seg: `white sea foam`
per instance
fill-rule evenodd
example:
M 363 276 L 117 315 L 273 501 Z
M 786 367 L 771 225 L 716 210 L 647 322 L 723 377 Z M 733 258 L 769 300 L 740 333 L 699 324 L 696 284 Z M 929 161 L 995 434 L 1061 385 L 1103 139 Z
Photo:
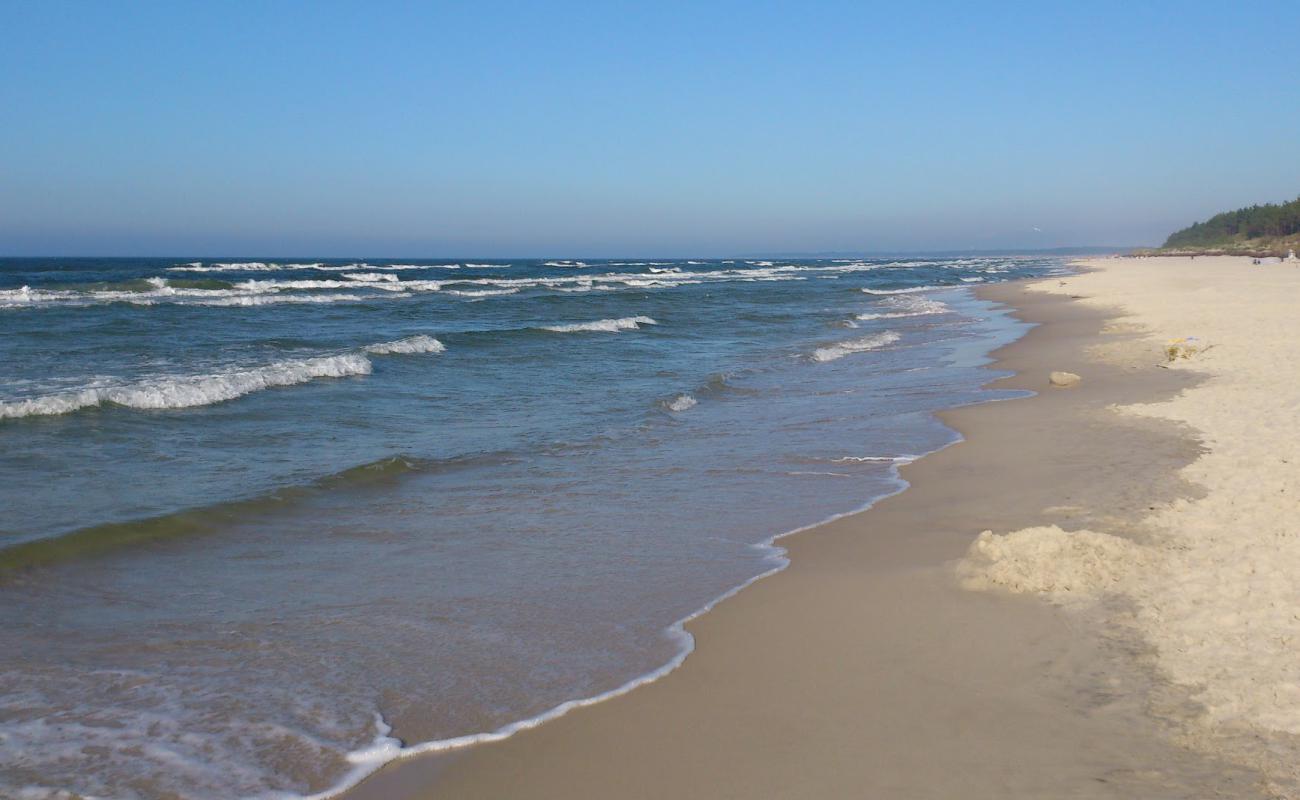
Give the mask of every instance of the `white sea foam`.
M 615 332 L 639 329 L 641 325 L 658 325 L 657 321 L 647 316 L 637 316 L 614 319 L 604 319 L 591 322 L 575 323 L 551 326 L 542 326 L 543 330 L 565 333 L 570 332 Z
M 253 293 L 268 293 L 289 290 L 350 289 L 359 288 L 356 280 L 277 280 L 273 279 L 261 280 L 254 279 L 235 284 L 235 289 Z M 365 281 L 367 289 L 381 290 L 395 292 L 404 291 L 400 281 L 375 280 L 377 281 Z
M 447 290 L 447 294 L 466 297 L 477 298 L 510 295 L 520 292 L 520 288 L 507 288 L 504 289 L 464 290 Z
M 466 263 L 464 266 L 468 268 L 487 269 L 502 269 L 509 268 L 512 264 L 498 264 L 476 263 Z
M 512 278 L 474 276 L 444 280 L 399 280 L 389 271 L 455 268 L 455 264 L 429 265 L 395 264 L 377 266 L 362 262 L 346 264 L 275 264 L 267 262 L 230 262 L 204 266 L 182 265 L 170 270 L 227 271 L 314 270 L 343 273 L 337 277 L 313 279 L 248 279 L 237 282 L 231 290 L 168 286 L 163 278 L 150 279 L 151 288 L 143 291 L 119 289 L 81 290 L 25 287 L 0 291 L 0 309 L 62 305 L 82 306 L 119 302 L 150 306 L 159 303 L 222 306 L 253 306 L 280 303 L 327 303 L 373 299 L 380 291 L 399 297 L 411 292 L 440 291 L 447 287 L 466 296 L 493 296 L 468 293 L 495 290 L 539 289 L 571 293 L 602 291 L 668 289 L 707 282 L 803 281 L 812 278 L 835 278 L 841 274 L 891 266 L 853 262 L 810 265 L 777 265 L 772 262 L 753 262 L 764 266 L 683 271 L 678 267 L 652 267 L 650 272 L 609 272 Z M 368 293 L 350 296 L 340 294 L 283 296 L 281 300 L 256 298 L 298 291 L 332 290 L 361 290 Z M 943 287 L 926 286 L 892 290 L 863 289 L 875 295 L 905 295 Z M 571 267 L 585 262 L 562 262 Z
M 900 340 L 900 335 L 893 331 L 886 331 L 881 333 L 859 339 L 841 342 L 834 345 L 816 349 L 812 355 L 813 361 L 824 362 L 836 360 L 850 354 L 875 350 Z
M 887 290 L 866 288 L 862 288 L 861 291 L 868 294 L 877 295 L 892 295 L 909 294 L 935 290 L 943 288 L 939 286 L 921 286 L 915 287 Z
M 304 359 L 282 361 L 258 367 L 231 369 L 213 374 L 184 376 L 161 376 L 119 385 L 93 386 L 76 391 L 0 403 L 0 419 L 62 414 L 88 407 L 109 404 L 138 409 L 174 409 L 215 404 L 265 389 L 304 383 L 318 378 L 355 376 L 369 374 L 372 368 L 370 361 L 357 353 Z
M 586 263 L 581 261 L 558 260 L 560 261 L 549 261 L 545 262 L 545 266 L 558 267 L 583 268 L 590 266 Z
M 861 320 L 883 319 L 907 317 L 942 314 L 947 313 L 951 310 L 945 303 L 928 298 L 915 297 L 906 295 L 889 296 L 880 306 L 891 310 L 865 313 L 856 315 L 856 319 Z
M 698 401 L 692 396 L 688 394 L 680 394 L 664 405 L 667 409 L 674 412 L 680 412 L 685 411 L 697 405 Z
M 113 289 L 85 290 L 30 288 L 0 290 L 0 309 L 66 305 L 82 306 L 118 302 L 146 305 L 161 303 L 221 306 L 253 306 L 280 303 L 326 303 L 374 299 L 381 291 L 400 298 L 408 293 L 449 290 L 471 297 L 488 297 L 487 291 L 534 289 L 571 293 L 607 291 L 671 289 L 700 283 L 801 281 L 818 278 L 833 279 L 841 275 L 894 266 L 907 266 L 910 262 L 871 264 L 863 262 L 779 265 L 772 262 L 750 262 L 761 266 L 684 271 L 677 267 L 652 267 L 650 272 L 617 271 L 515 278 L 478 276 L 450 277 L 445 280 L 399 280 L 388 271 L 456 268 L 455 264 L 429 265 L 395 264 L 380 266 L 359 262 L 348 264 L 281 265 L 259 262 L 204 265 L 200 268 L 180 266 L 169 269 L 211 271 L 271 269 L 308 269 L 344 273 L 336 278 L 277 280 L 268 278 L 242 280 L 229 290 L 172 287 L 155 278 L 150 290 L 134 291 Z M 260 295 L 280 295 L 293 291 L 331 290 L 361 290 L 367 294 L 294 296 L 271 300 L 255 299 Z M 861 289 L 871 295 L 902 296 L 944 288 L 937 285 L 897 289 Z M 913 315 L 908 309 L 885 311 L 882 316 Z M 551 262 L 568 266 L 586 265 L 582 262 Z
M 399 354 L 443 353 L 446 349 L 445 345 L 435 338 L 425 335 L 416 335 L 402 339 L 370 345 L 365 348 L 366 352 L 380 355 Z
M 230 262 L 228 263 L 215 263 L 210 265 L 210 267 L 228 270 L 253 271 L 269 271 L 278 270 L 283 267 L 279 264 L 263 262 Z
M 323 304 L 339 302 L 354 302 L 374 299 L 376 295 L 334 293 L 336 294 L 263 294 L 237 295 L 187 301 L 185 304 L 220 307 L 248 307 L 281 304 Z M 406 294 L 391 294 L 390 297 L 402 297 Z
M 457 265 L 374 265 L 363 262 L 344 264 L 325 264 L 320 262 L 306 263 L 240 262 L 215 263 L 205 264 L 199 262 L 169 266 L 168 271 L 191 272 L 245 272 L 276 271 L 304 271 L 309 270 L 337 272 L 371 270 L 415 270 L 435 268 L 457 268 Z
M 253 306 L 283 303 L 328 303 L 373 299 L 381 291 L 393 296 L 402 296 L 408 287 L 404 284 L 385 281 L 368 282 L 331 280 L 309 281 L 250 280 L 241 282 L 228 289 L 215 289 L 172 286 L 165 278 L 153 277 L 144 280 L 150 288 L 145 290 L 103 289 L 89 291 L 64 289 L 33 289 L 27 286 L 12 290 L 0 290 L 0 308 L 67 306 L 75 307 L 119 303 L 142 305 L 166 304 L 212 306 Z M 362 290 L 370 293 L 346 294 L 295 294 L 293 290 L 312 290 L 329 288 Z
M 911 455 L 902 455 L 900 456 L 845 456 L 832 459 L 836 463 L 845 463 L 878 462 L 891 463 L 908 463 L 917 459 L 919 456 Z

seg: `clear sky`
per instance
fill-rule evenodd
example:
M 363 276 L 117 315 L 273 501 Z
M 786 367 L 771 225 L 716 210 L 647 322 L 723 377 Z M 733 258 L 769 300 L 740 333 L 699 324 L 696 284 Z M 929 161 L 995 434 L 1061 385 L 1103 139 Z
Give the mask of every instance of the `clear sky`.
M 1300 195 L 1300 2 L 805 2 L 127 3 L 0 0 L 0 255 L 715 255 L 761 252 L 1031 247 L 1159 243 L 1170 230 L 1228 208 Z

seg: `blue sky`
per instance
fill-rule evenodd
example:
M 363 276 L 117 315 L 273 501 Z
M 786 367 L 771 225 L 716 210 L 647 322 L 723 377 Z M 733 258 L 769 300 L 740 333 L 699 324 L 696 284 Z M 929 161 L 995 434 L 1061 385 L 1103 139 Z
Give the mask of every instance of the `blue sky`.
M 1157 243 L 1169 231 L 1222 209 L 1300 195 L 1300 2 L 883 3 L 380 3 L 0 2 L 0 255 L 715 255 L 780 251 L 939 249 Z

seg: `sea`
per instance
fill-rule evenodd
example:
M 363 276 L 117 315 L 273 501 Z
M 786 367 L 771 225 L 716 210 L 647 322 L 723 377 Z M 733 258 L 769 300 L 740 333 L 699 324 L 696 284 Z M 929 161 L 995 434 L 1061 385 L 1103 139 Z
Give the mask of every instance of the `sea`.
M 991 388 L 990 351 L 1021 336 L 1028 326 L 972 291 L 983 284 L 1066 272 L 1063 258 L 978 255 L 966 257 L 678 260 L 86 258 L 0 259 L 0 796 L 20 798 L 293 798 L 330 796 L 394 758 L 486 742 L 654 679 L 687 659 L 694 643 L 682 623 L 724 596 L 785 565 L 779 536 L 857 510 L 904 488 L 897 467 L 959 440 L 934 412 L 1014 395 Z

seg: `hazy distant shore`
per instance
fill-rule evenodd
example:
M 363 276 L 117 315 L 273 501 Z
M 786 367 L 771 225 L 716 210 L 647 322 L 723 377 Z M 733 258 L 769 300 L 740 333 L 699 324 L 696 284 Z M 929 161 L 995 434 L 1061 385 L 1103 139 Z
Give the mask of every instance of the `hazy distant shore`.
M 1032 398 L 966 407 L 942 415 L 966 440 L 902 469 L 912 488 L 864 512 L 786 539 L 793 564 L 688 624 L 699 646 L 682 668 L 653 684 L 497 743 L 445 756 L 394 763 L 348 794 L 349 798 L 438 797 L 1084 797 L 1289 796 L 1289 733 L 1259 727 L 1297 719 L 1286 695 L 1289 645 L 1251 640 L 1290 626 L 1274 613 L 1266 630 L 1232 631 L 1235 623 L 1197 618 L 1193 610 L 1208 603 L 1220 615 L 1268 616 L 1248 600 L 1254 586 L 1213 571 L 1267 570 L 1268 592 L 1286 589 L 1283 527 L 1295 469 L 1270 470 L 1260 489 L 1256 457 L 1278 459 L 1297 442 L 1285 423 L 1281 385 L 1254 392 L 1238 382 L 1297 374 L 1286 348 L 1295 329 L 1278 298 L 1296 296 L 1300 273 L 1276 264 L 1269 273 L 1243 260 L 1106 260 L 1086 263 L 1078 277 L 981 289 L 1040 327 L 998 353 L 996 367 L 1016 372 L 996 386 L 1035 390 Z M 1233 499 L 1259 533 L 1227 553 L 1211 549 Z M 1262 646 L 1266 663 L 1239 682 L 1215 674 L 1216 665 L 1248 658 Z M 1235 408 L 1252 396 L 1268 423 L 1254 436 Z M 1080 374 L 1083 382 L 1066 390 L 1049 387 L 1048 374 L 1056 369 Z M 1219 425 L 1233 425 L 1234 453 L 1220 453 L 1218 445 Z M 1233 299 L 1210 318 L 1203 313 L 1207 295 Z M 1271 327 L 1252 335 L 1251 309 L 1260 309 Z M 1173 333 L 1198 337 L 1168 351 Z M 1279 689 L 1266 698 L 1249 680 Z

